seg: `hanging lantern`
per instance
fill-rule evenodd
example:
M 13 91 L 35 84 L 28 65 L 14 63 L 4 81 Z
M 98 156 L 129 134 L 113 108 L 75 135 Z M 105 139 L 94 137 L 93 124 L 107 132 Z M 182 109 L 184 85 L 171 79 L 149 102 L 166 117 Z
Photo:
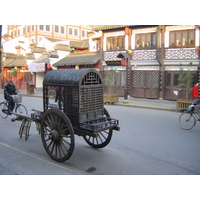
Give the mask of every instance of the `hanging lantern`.
M 126 66 L 126 58 L 122 58 L 121 61 L 121 66 Z
M 28 70 L 28 65 L 25 65 L 24 69 L 27 70 Z
M 49 62 L 47 65 L 47 69 L 51 69 L 51 64 Z
M 129 28 L 127 26 L 125 29 L 125 35 L 128 35 L 129 33 Z

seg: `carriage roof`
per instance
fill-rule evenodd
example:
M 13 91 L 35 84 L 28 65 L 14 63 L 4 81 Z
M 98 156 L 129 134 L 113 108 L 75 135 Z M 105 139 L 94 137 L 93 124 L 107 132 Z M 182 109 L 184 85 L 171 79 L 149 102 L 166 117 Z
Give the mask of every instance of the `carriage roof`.
M 102 84 L 102 79 L 99 73 L 94 69 L 83 69 L 75 70 L 77 69 L 73 69 L 69 70 L 53 70 L 48 72 L 44 78 L 43 82 L 43 86 L 61 86 L 65 87 L 66 86 L 76 86 L 85 85 Z

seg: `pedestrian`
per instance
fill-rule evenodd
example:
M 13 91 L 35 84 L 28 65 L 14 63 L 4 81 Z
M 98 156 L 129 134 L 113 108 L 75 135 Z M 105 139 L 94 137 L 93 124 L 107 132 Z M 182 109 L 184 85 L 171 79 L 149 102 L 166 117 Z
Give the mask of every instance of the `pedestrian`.
M 198 100 L 199 98 L 199 90 L 198 83 L 197 83 L 193 86 L 192 91 L 192 97 L 193 99 Z
M 9 82 L 4 85 L 4 97 L 6 101 L 7 99 L 8 103 L 8 112 L 10 115 L 13 110 L 15 105 L 15 102 L 12 96 L 13 95 L 17 95 L 18 93 L 16 92 L 16 88 L 14 84 L 12 79 L 10 80 L 9 81 Z

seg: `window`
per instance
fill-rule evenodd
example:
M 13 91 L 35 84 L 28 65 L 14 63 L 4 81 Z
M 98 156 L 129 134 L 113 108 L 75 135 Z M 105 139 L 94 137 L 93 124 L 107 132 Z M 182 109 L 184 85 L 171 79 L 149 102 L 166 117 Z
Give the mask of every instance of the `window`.
M 44 30 L 44 25 L 39 25 L 39 30 Z
M 63 26 L 61 26 L 61 33 L 64 34 L 65 32 L 65 27 Z
M 18 35 L 20 35 L 20 29 L 18 29 Z
M 156 35 L 157 37 L 156 33 L 148 33 L 144 34 L 136 34 L 135 38 L 136 42 L 136 48 L 155 48 L 156 46 Z
M 28 26 L 27 29 L 27 33 L 31 32 L 30 31 L 30 26 Z
M 78 29 L 74 29 L 74 35 L 77 36 L 78 36 Z
M 59 31 L 59 26 L 57 25 L 55 25 L 55 32 L 58 33 Z
M 166 81 L 166 85 L 167 87 L 171 87 L 171 74 L 169 72 L 167 75 Z
M 107 40 L 107 50 L 114 50 L 125 49 L 125 37 L 123 36 L 118 36 L 114 37 L 108 37 Z
M 193 30 L 182 30 L 180 31 L 171 31 L 169 35 L 169 46 L 172 47 L 190 47 L 195 45 L 195 31 Z
M 32 31 L 34 31 L 34 25 L 32 25 Z
M 179 83 L 179 79 L 178 81 L 179 77 L 179 75 L 180 74 L 176 73 L 174 75 L 173 81 L 173 85 L 174 87 L 178 87 Z
M 82 30 L 82 37 L 85 37 L 85 30 Z
M 50 31 L 50 25 L 46 25 L 46 31 Z
M 24 26 L 23 28 L 23 34 L 27 33 L 26 32 L 26 30 Z
M 73 29 L 71 28 L 69 28 L 69 35 L 72 35 L 73 33 Z

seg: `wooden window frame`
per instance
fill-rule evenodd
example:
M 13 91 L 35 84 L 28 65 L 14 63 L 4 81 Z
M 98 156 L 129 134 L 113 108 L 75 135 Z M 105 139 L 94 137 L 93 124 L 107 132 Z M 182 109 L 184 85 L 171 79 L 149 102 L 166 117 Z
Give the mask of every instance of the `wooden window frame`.
M 59 26 L 57 25 L 55 25 L 55 30 L 54 28 L 55 32 L 55 33 L 59 33 Z
M 65 34 L 65 27 L 63 26 L 61 26 L 60 29 L 61 34 Z
M 138 49 L 155 49 L 157 45 L 157 33 L 155 32 L 151 32 L 153 33 L 148 33 L 136 34 L 135 37 L 135 48 Z
M 46 25 L 45 28 L 45 29 L 48 33 L 50 30 L 50 25 Z
M 44 25 L 39 25 L 39 30 L 43 31 L 44 29 Z
M 74 31 L 74 36 L 78 36 L 78 29 L 75 28 Z
M 169 47 L 177 48 L 184 47 L 194 47 L 195 45 L 195 30 L 193 29 L 188 29 L 186 30 L 182 30 L 170 31 L 169 34 Z M 184 33 L 187 33 L 187 38 L 185 38 Z M 193 38 L 191 38 L 192 36 L 192 31 L 193 33 Z M 180 38 L 178 38 L 178 35 L 180 35 Z
M 70 27 L 69 30 L 69 35 L 73 35 L 73 28 Z
M 106 46 L 107 46 L 107 50 L 124 50 L 125 48 L 125 36 L 123 35 L 124 36 L 119 36 L 107 37 Z

